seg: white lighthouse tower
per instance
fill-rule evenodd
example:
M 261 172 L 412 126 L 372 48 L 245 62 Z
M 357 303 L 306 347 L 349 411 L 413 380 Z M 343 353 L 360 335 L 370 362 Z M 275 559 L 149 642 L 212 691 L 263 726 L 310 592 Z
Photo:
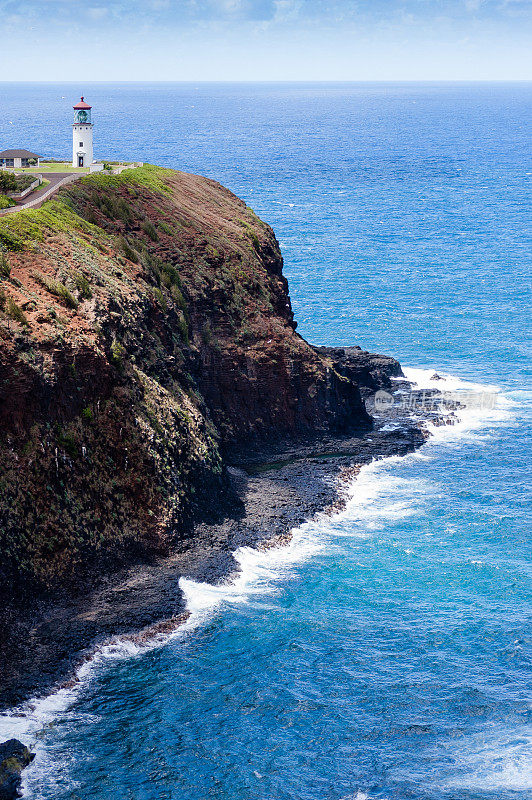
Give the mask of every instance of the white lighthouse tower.
M 93 155 L 93 125 L 91 121 L 91 106 L 87 104 L 82 96 L 80 102 L 73 107 L 75 112 L 73 127 L 73 152 L 72 167 L 90 167 L 94 160 Z

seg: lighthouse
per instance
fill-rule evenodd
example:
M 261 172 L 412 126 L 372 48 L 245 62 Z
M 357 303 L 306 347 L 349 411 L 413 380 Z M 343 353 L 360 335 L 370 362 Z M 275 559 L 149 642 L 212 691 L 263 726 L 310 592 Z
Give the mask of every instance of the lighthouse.
M 73 127 L 73 150 L 72 167 L 89 167 L 93 162 L 93 125 L 91 121 L 91 106 L 87 104 L 82 96 L 80 102 L 73 107 L 75 113 Z

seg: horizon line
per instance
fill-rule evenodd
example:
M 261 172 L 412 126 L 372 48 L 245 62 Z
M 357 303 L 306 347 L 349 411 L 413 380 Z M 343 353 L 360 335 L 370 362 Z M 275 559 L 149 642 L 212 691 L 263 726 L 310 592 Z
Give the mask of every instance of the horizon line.
M 126 80 L 118 79 L 104 80 L 84 78 L 75 81 L 54 79 L 44 80 L 0 80 L 0 85 L 14 85 L 27 84 L 34 85 L 45 84 L 78 85 L 85 83 L 100 84 L 239 84 L 249 85 L 262 83 L 277 84 L 406 84 L 440 84 L 444 83 L 459 84 L 469 83 L 474 84 L 499 83 L 503 84 L 514 83 L 532 83 L 532 78 L 458 78 L 417 79 L 412 78 L 398 79 L 281 79 L 269 79 L 265 78 L 252 80 L 223 79 L 201 79 L 195 80 L 191 79 L 159 80 Z

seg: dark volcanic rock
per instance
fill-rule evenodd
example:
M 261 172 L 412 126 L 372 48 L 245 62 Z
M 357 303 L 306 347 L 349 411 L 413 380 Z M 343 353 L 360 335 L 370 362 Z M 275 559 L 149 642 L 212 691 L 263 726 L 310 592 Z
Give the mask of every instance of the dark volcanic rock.
M 22 770 L 30 764 L 34 756 L 26 746 L 16 739 L 12 739 L 0 744 L 0 800 L 13 800 L 21 796 L 20 788 L 22 781 L 21 776 Z
M 339 489 L 344 479 L 351 480 L 361 465 L 380 457 L 408 454 L 424 443 L 426 438 L 419 426 L 412 424 L 409 415 L 398 407 L 371 431 L 341 437 L 331 436 L 254 447 L 242 451 L 239 465 L 228 469 L 233 491 L 240 501 L 222 521 L 196 524 L 193 538 L 170 554 L 111 575 L 101 581 L 101 585 L 83 597 L 53 596 L 29 617 L 19 614 L 16 618 L 18 629 L 10 644 L 9 660 L 0 658 L 0 706 L 20 703 L 38 692 L 45 692 L 67 675 L 71 676 L 96 645 L 117 636 L 145 637 L 154 624 L 186 613 L 179 581 L 182 576 L 210 583 L 226 580 L 238 567 L 232 553 L 240 546 L 265 546 L 289 540 L 291 530 L 321 511 L 339 508 Z M 392 430 L 385 424 L 392 419 L 396 427 Z
M 400 364 L 395 358 L 363 351 L 358 345 L 348 347 L 314 347 L 317 353 L 331 359 L 334 370 L 354 383 L 359 386 L 362 396 L 366 397 L 380 389 L 389 390 L 393 388 L 391 377 L 404 377 Z

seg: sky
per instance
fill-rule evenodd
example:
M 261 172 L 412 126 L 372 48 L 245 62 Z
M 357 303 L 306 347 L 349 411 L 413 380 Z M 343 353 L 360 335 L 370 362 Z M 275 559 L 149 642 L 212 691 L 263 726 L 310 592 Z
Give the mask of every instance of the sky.
M 0 0 L 2 40 L 0 47 L 0 81 L 148 81 L 409 80 L 532 80 L 532 0 L 303 0 L 73 0 Z

